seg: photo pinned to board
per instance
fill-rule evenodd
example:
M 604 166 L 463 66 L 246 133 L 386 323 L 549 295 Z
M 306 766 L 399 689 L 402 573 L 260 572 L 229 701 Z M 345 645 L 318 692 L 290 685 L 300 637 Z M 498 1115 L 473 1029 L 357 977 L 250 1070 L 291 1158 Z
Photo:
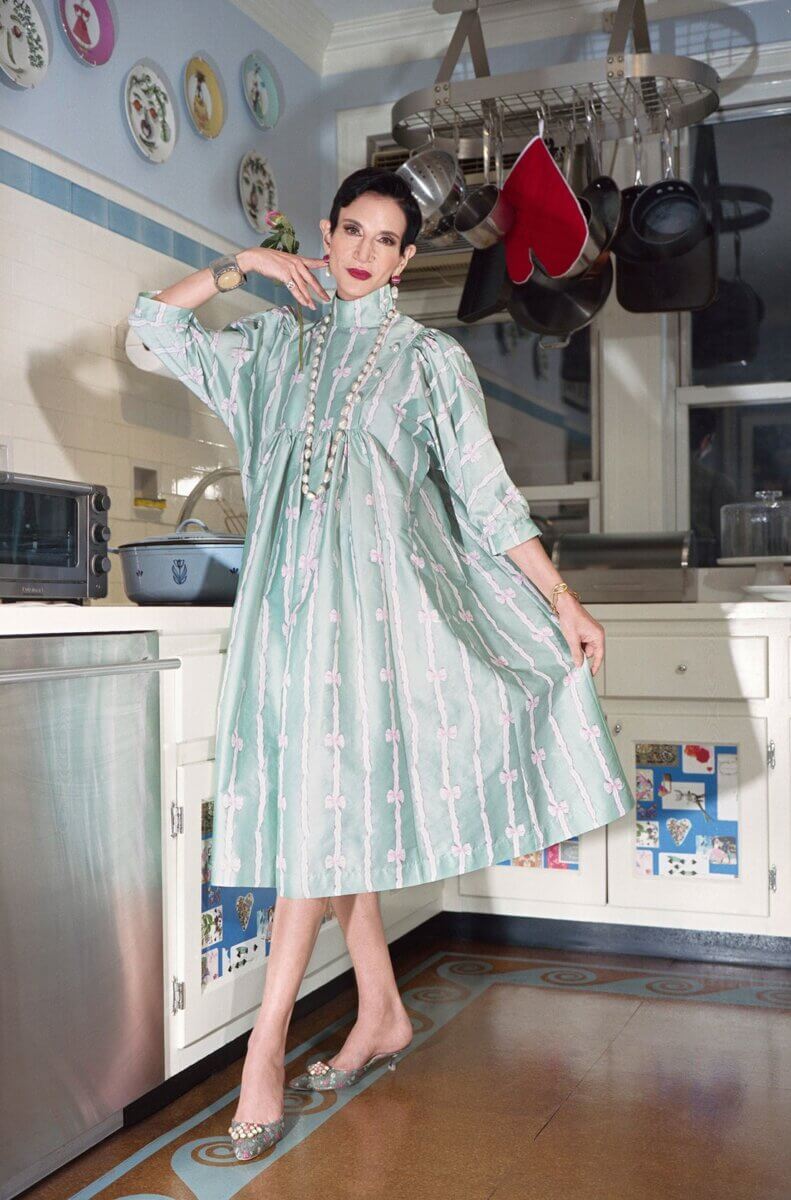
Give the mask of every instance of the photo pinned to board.
M 267 58 L 259 51 L 252 51 L 242 63 L 241 73 L 243 92 L 249 110 L 253 119 L 261 129 L 273 129 L 282 113 L 282 90 L 274 68 Z
M 207 139 L 214 139 L 219 135 L 225 124 L 227 108 L 223 81 L 218 68 L 207 54 L 199 53 L 190 58 L 186 65 L 184 73 L 184 97 L 188 113 L 193 126 L 199 135 Z
M 739 808 L 738 777 L 738 747 L 732 744 L 700 743 L 646 743 L 635 743 L 635 831 L 634 874 L 641 877 L 668 876 L 713 880 L 726 880 L 738 877 Z
M 512 866 L 524 868 L 543 869 L 579 870 L 579 845 L 580 835 L 575 835 L 564 841 L 542 849 L 533 851 L 498 862 L 495 866 Z
M 51 46 L 48 25 L 37 0 L 0 0 L 0 73 L 3 78 L 19 88 L 29 89 L 41 83 L 49 67 L 51 56 Z

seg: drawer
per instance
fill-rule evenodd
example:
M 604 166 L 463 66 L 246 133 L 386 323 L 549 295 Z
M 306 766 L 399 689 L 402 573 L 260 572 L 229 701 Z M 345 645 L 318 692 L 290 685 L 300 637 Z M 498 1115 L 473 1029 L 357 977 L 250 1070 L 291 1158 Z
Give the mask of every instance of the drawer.
M 768 639 L 764 637 L 672 636 L 625 636 L 609 635 L 605 643 L 606 692 L 608 696 L 726 699 L 765 698 L 768 694 Z

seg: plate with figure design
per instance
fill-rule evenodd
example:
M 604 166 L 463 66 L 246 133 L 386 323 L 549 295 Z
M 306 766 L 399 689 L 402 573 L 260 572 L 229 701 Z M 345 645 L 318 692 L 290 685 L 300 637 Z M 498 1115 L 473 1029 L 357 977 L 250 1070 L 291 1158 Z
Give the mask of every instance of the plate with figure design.
M 159 68 L 147 60 L 139 60 L 128 73 L 125 86 L 125 109 L 130 131 L 135 145 L 148 160 L 155 163 L 163 163 L 169 159 L 174 149 L 177 133 L 175 111 L 170 90 L 164 80 Z
M 242 66 L 242 81 L 245 98 L 253 119 L 261 128 L 270 129 L 274 127 L 279 119 L 281 106 L 279 89 L 273 68 L 259 51 L 253 51 L 245 60 Z
M 60 20 L 70 46 L 82 61 L 91 66 L 101 66 L 109 61 L 115 46 L 115 25 L 112 11 L 107 0 L 58 0 Z
M 184 92 L 188 113 L 197 132 L 204 138 L 212 139 L 218 136 L 225 124 L 226 110 L 219 70 L 211 63 L 206 55 L 200 54 L 192 57 L 186 65 L 184 77 Z
M 48 70 L 50 59 L 50 47 L 47 29 L 43 16 L 35 0 L 0 0 L 0 70 L 5 77 L 21 88 L 31 88 L 40 83 Z
M 266 222 L 267 210 L 277 208 L 277 193 L 275 181 L 266 159 L 256 150 L 246 153 L 240 164 L 238 178 L 239 196 L 248 222 L 257 231 L 263 233 L 270 232 Z

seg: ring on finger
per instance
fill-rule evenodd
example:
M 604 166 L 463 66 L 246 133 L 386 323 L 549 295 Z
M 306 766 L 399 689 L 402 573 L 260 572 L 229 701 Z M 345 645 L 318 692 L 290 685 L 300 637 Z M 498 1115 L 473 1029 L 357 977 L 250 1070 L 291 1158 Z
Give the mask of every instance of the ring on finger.
M 289 290 L 293 290 L 296 286 L 295 281 L 291 280 L 286 285 Z

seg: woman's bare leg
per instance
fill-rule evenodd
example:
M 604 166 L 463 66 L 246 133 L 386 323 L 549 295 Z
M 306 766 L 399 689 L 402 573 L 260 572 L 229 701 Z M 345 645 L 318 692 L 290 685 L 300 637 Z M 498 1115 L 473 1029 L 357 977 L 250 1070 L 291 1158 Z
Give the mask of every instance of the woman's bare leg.
M 341 926 L 354 967 L 359 997 L 357 1018 L 341 1050 L 328 1062 L 344 1070 L 360 1066 L 375 1053 L 399 1049 L 410 1043 L 413 1032 L 411 1022 L 399 994 L 381 917 L 378 892 L 341 895 L 331 897 L 333 909 Z
M 298 992 L 311 956 L 326 907 L 326 898 L 293 898 L 278 896 L 276 901 L 262 1003 L 250 1037 L 242 1075 L 241 1091 L 234 1119 L 265 1124 L 275 1120 L 282 1114 L 285 1076 L 284 1061 L 287 1031 Z

